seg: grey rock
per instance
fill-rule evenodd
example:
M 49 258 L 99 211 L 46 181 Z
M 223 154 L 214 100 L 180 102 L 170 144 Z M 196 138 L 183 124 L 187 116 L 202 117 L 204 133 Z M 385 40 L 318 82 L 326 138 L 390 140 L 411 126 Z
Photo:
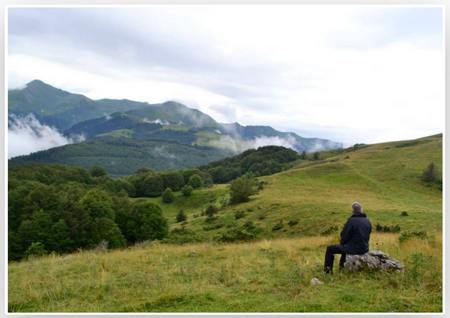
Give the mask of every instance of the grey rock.
M 346 254 L 346 260 L 344 264 L 344 268 L 349 271 L 353 272 L 365 269 L 389 271 L 394 270 L 400 270 L 404 267 L 401 262 L 391 257 L 386 253 L 377 249 L 361 255 L 356 255 Z
M 316 285 L 320 285 L 325 284 L 317 278 L 315 277 L 313 277 L 310 282 L 310 284 L 314 286 Z

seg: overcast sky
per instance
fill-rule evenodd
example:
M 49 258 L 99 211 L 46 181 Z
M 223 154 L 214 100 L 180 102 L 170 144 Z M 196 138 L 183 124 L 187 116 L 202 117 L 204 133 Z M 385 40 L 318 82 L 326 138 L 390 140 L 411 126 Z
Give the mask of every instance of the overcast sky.
M 93 98 L 125 98 L 153 103 L 176 100 L 203 111 L 221 122 L 237 122 L 247 125 L 270 125 L 282 131 L 293 131 L 303 136 L 322 137 L 350 144 L 361 142 L 367 143 L 414 138 L 441 132 L 444 126 L 444 51 L 442 41 L 442 10 L 437 7 L 315 6 L 227 6 L 179 6 L 172 5 L 131 8 L 9 8 L 8 66 L 9 88 L 17 88 L 34 79 L 40 79 L 57 87 Z

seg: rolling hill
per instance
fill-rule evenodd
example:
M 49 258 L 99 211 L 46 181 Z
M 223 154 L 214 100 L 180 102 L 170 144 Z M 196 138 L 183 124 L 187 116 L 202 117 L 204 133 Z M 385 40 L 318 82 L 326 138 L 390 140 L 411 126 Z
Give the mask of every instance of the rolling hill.
M 265 187 L 248 202 L 235 205 L 228 204 L 228 185 L 216 185 L 196 190 L 189 198 L 177 193 L 173 203 L 165 204 L 158 198 L 136 198 L 131 200 L 157 203 L 169 221 L 170 235 L 161 242 L 145 242 L 126 249 L 109 251 L 84 251 L 62 256 L 52 255 L 9 264 L 9 310 L 16 312 L 55 311 L 90 312 L 228 312 L 438 312 L 442 310 L 442 190 L 437 183 L 426 183 L 421 178 L 423 170 L 433 161 L 442 182 L 442 134 L 414 140 L 385 143 L 324 152 L 320 161 L 298 160 L 288 170 L 260 178 Z M 349 215 L 351 203 L 356 200 L 361 202 L 373 225 L 371 249 L 382 249 L 407 265 L 404 271 L 392 273 L 365 272 L 354 274 L 342 272 L 327 277 L 321 273 L 325 246 L 336 241 L 340 228 Z M 215 217 L 208 220 L 203 212 L 211 204 L 220 209 Z M 181 208 L 186 212 L 187 221 L 177 222 L 175 216 Z M 310 284 L 311 277 L 319 277 L 325 284 L 316 286 Z M 254 233 L 253 238 L 241 233 Z M 392 230 L 396 224 L 400 230 Z

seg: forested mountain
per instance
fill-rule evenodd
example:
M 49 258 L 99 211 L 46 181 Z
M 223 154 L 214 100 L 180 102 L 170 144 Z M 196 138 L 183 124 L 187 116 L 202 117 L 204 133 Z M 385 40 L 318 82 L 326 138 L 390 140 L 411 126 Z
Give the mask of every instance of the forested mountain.
M 39 80 L 33 80 L 27 84 L 25 88 L 19 89 L 9 90 L 8 95 L 8 108 L 9 114 L 24 115 L 31 113 L 43 123 L 57 128 L 61 130 L 67 129 L 73 125 L 79 122 L 108 114 L 113 112 L 124 111 L 140 107 L 145 103 L 135 102 L 127 100 L 101 100 L 95 101 L 83 95 L 71 93 L 54 87 Z
M 75 136 L 72 140 L 80 140 L 79 136 L 83 137 L 83 142 L 54 148 L 11 159 L 12 165 L 34 162 L 63 163 L 81 165 L 88 168 L 94 165 L 102 165 L 111 175 L 123 175 L 132 173 L 139 168 L 149 166 L 157 170 L 162 170 L 203 165 L 250 149 L 268 145 L 275 145 L 287 147 L 299 152 L 341 148 L 342 144 L 325 139 L 305 138 L 291 132 L 280 132 L 269 126 L 243 126 L 238 123 L 228 124 L 219 123 L 206 114 L 177 102 L 171 101 L 159 104 L 151 104 L 126 100 L 103 99 L 94 101 L 82 95 L 70 93 L 53 87 L 37 79 L 27 84 L 25 88 L 9 91 L 9 115 L 15 115 L 16 120 L 21 116 L 32 114 L 42 123 L 56 128 L 69 138 Z

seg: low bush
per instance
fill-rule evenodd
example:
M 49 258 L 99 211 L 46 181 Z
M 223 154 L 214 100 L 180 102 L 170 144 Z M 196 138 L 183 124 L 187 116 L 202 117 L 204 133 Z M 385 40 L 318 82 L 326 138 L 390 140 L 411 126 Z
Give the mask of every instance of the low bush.
M 193 191 L 193 187 L 189 185 L 185 185 L 184 187 L 183 185 L 182 191 L 181 189 L 183 196 L 187 197 L 191 196 L 191 195 Z
M 220 223 L 206 224 L 203 226 L 203 230 L 205 231 L 209 231 L 222 228 L 224 225 L 221 221 Z
M 206 208 L 205 213 L 208 217 L 212 217 L 216 214 L 217 214 L 219 210 L 218 209 L 217 207 L 213 205 L 210 205 Z
M 399 225 L 398 224 L 394 225 L 388 225 L 390 226 L 384 225 L 380 225 L 382 224 L 377 223 L 375 228 L 377 232 L 389 232 L 396 233 L 400 232 L 401 229 Z
M 281 220 L 275 224 L 272 228 L 272 231 L 277 231 L 282 229 L 283 227 L 283 221 Z
M 426 231 L 405 231 L 404 233 L 403 231 L 399 237 L 399 242 L 403 242 L 409 239 L 413 238 L 426 239 L 428 236 Z
M 335 226 L 331 226 L 327 228 L 320 233 L 322 235 L 329 235 L 337 231 L 338 231 L 338 226 L 334 225 Z
M 177 223 L 178 223 L 186 221 L 187 217 L 184 211 L 185 210 L 180 210 L 177 215 L 176 218 Z
M 184 227 L 182 228 L 177 228 L 172 230 L 166 238 L 161 241 L 164 243 L 169 243 L 182 244 L 200 241 L 200 239 L 196 233 L 194 231 L 186 229 Z
M 173 191 L 172 192 L 171 188 L 166 188 L 162 195 L 162 201 L 165 203 L 172 203 L 174 201 L 175 197 Z
M 234 215 L 235 219 L 240 219 L 244 217 L 245 217 L 245 212 L 243 211 L 236 211 Z

